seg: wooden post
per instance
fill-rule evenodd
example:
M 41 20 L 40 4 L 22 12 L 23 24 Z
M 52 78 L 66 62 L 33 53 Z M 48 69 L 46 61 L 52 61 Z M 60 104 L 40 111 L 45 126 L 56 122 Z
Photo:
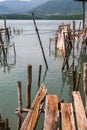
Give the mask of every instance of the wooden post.
M 80 71 L 77 78 L 76 87 L 76 91 L 78 91 L 80 82 L 81 74 L 81 73 Z
M 49 40 L 49 51 L 51 47 L 51 37 Z
M 75 67 L 72 73 L 72 88 L 74 92 L 76 88 L 76 67 Z
M 84 88 L 85 100 L 85 106 L 86 116 L 87 118 L 87 63 L 84 63 L 84 72 L 83 76 Z
M 22 92 L 21 88 L 22 90 L 21 82 L 19 81 L 16 83 L 18 84 L 17 89 L 18 87 L 18 107 L 19 111 L 18 109 L 19 113 L 22 113 Z M 17 130 L 19 130 L 21 126 L 22 121 L 19 116 L 18 119 Z
M 7 27 L 6 22 L 6 18 L 4 18 L 4 23 L 5 31 Z
M 85 26 L 85 1 L 84 0 L 82 1 L 83 11 L 83 30 Z
M 31 89 L 32 77 L 32 65 L 28 65 L 27 69 L 28 75 L 27 81 L 26 94 L 26 108 L 29 108 L 30 107 L 31 95 Z
M 72 66 L 74 71 L 74 50 L 75 38 L 75 21 L 73 21 L 73 44 L 72 42 L 73 46 L 72 44 L 73 49 L 72 58 Z
M 39 33 L 35 20 L 34 13 L 32 13 L 33 21 L 35 26 L 35 30 L 36 30 L 39 41 L 41 48 L 43 56 L 45 63 L 47 69 L 48 69 L 48 65 L 46 59 L 44 51 L 40 37 Z
M 13 41 L 13 48 L 15 56 L 16 56 L 15 44 Z
M 10 120 L 6 119 L 6 127 L 5 125 L 6 129 L 4 130 L 10 130 L 9 125 L 9 121 Z
M 5 50 L 3 44 L 4 44 L 3 41 L 1 31 L 0 33 L 0 41 L 2 45 L 2 49 L 4 57 L 4 61 L 5 59 Z
M 22 90 L 21 85 L 21 81 L 18 81 L 17 84 L 18 84 L 17 89 L 18 87 L 18 104 L 19 112 L 22 112 L 22 92 L 21 88 Z
M 39 71 L 38 82 L 38 86 L 40 86 L 41 75 L 42 65 L 39 65 Z

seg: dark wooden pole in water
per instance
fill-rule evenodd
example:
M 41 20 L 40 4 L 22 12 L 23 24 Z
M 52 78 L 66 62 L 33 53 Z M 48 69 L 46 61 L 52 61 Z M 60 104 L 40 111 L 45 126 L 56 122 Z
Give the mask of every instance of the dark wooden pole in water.
M 17 84 L 18 84 L 17 89 L 18 87 L 18 104 L 19 112 L 22 112 L 22 92 L 21 88 L 22 90 L 21 85 L 21 81 L 18 81 Z
M 48 65 L 46 59 L 44 51 L 40 37 L 38 29 L 36 24 L 35 19 L 34 13 L 32 13 L 33 21 L 35 26 L 35 30 L 36 30 L 39 41 L 41 48 L 43 56 L 45 63 L 47 69 L 48 69 Z
M 72 44 L 73 49 L 72 60 L 72 65 L 74 71 L 74 46 L 75 42 L 74 44 L 75 40 L 75 21 L 73 21 L 73 46 Z
M 26 94 L 26 108 L 28 108 L 29 110 L 30 106 L 31 96 L 31 89 L 32 77 L 32 65 L 28 65 L 27 69 L 28 75 L 27 81 Z
M 38 82 L 38 86 L 40 86 L 41 75 L 42 65 L 39 65 L 39 71 Z
M 4 18 L 4 23 L 5 31 L 7 27 L 6 22 L 6 18 Z
M 74 92 L 76 88 L 76 66 L 72 72 L 72 88 Z
M 80 82 L 81 74 L 81 72 L 79 72 L 76 84 L 76 91 L 78 91 Z
M 21 81 L 18 81 L 17 84 L 18 84 L 17 89 L 18 87 L 18 107 L 19 111 L 18 109 L 19 113 L 22 113 L 22 88 Z M 19 130 L 21 126 L 22 121 L 19 116 L 18 119 L 17 130 Z
M 85 26 L 85 1 L 83 0 L 82 4 L 83 6 L 83 30 Z

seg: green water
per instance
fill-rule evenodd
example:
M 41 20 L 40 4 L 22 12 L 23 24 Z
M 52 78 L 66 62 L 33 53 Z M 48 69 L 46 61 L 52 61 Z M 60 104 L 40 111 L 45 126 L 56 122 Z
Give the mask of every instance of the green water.
M 31 97 L 31 102 L 32 102 L 38 90 L 38 75 L 39 67 L 40 63 L 42 65 L 41 84 L 44 83 L 48 90 L 48 93 L 58 95 L 59 100 L 63 99 L 67 102 L 71 102 L 71 91 L 72 87 L 71 82 L 71 76 L 67 76 L 63 78 L 61 70 L 63 58 L 59 56 L 55 58 L 55 47 L 52 41 L 51 50 L 50 54 L 49 52 L 49 38 L 55 37 L 54 36 L 55 32 L 58 28 L 58 25 L 63 22 L 70 23 L 72 24 L 72 21 L 50 21 L 45 20 L 41 21 L 36 21 L 37 23 L 38 28 L 40 32 L 41 39 L 47 60 L 48 66 L 49 67 L 46 73 L 46 69 L 41 50 L 35 30 L 32 20 L 28 21 L 29 20 L 23 21 L 25 20 L 8 20 L 7 23 L 7 27 L 11 26 L 11 28 L 15 27 L 17 29 L 24 29 L 23 34 L 20 35 L 12 34 L 11 41 L 11 43 L 15 42 L 16 54 L 16 59 L 14 59 L 14 55 L 13 50 L 12 48 L 9 49 L 8 60 L 8 66 L 5 66 L 5 69 L 1 64 L 0 69 L 0 112 L 3 118 L 9 118 L 9 122 L 10 124 L 11 130 L 16 130 L 17 124 L 17 116 L 15 115 L 15 111 L 17 107 L 17 82 L 19 79 L 22 83 L 22 91 L 23 105 L 25 108 L 25 95 L 27 80 L 27 65 L 30 64 L 32 65 L 32 74 L 33 72 L 32 78 Z M 38 127 L 37 125 L 37 130 L 42 130 L 43 126 L 43 118 L 43 114 L 42 114 L 39 120 Z M 81 69 L 83 62 L 80 62 L 80 67 L 77 68 Z M 76 21 L 77 29 L 79 25 L 79 21 Z M 0 26 L 3 26 L 3 21 L 0 21 Z M 76 59 L 76 65 L 78 64 Z M 81 87 L 82 85 L 82 81 L 80 85 Z M 83 96 L 83 92 L 81 89 L 82 94 Z M 78 58 L 77 54 L 76 57 Z

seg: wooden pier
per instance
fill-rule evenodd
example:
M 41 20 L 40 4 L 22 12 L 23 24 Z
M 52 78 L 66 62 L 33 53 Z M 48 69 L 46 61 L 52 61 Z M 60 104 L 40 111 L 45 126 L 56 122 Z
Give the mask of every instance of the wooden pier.
M 76 128 L 77 126 L 78 130 L 86 130 L 87 128 L 87 120 L 84 107 L 82 101 L 81 96 L 79 92 L 80 91 L 73 91 L 72 93 L 74 105 L 72 103 L 60 102 L 59 103 L 57 95 L 50 94 L 46 95 L 47 91 L 45 87 L 44 89 L 44 85 L 43 87 L 42 85 L 38 92 L 28 112 L 20 129 L 21 130 L 34 130 L 38 120 L 40 114 L 42 110 L 42 100 L 44 104 L 44 100 L 46 96 L 45 108 L 44 113 L 45 111 L 44 118 L 44 126 L 43 130 L 60 130 L 61 127 L 61 130 L 77 130 Z
M 29 107 L 23 108 L 22 103 L 22 86 L 20 81 L 18 81 L 18 108 L 17 108 L 15 113 L 17 114 L 19 121 L 18 119 L 19 125 L 18 130 L 35 130 L 36 127 L 41 113 L 43 112 L 44 113 L 44 117 L 43 130 L 87 130 L 87 121 L 86 112 L 87 106 L 84 106 L 83 103 L 80 93 L 77 88 L 78 88 L 77 86 L 79 86 L 79 78 L 78 76 L 77 83 L 77 84 L 73 84 L 74 88 L 72 88 L 72 102 L 69 102 L 59 101 L 58 96 L 54 94 L 51 94 L 47 93 L 47 90 L 44 84 L 41 85 L 35 97 L 33 103 L 32 101 L 31 106 L 29 103 Z M 84 83 L 85 81 L 84 88 L 84 93 L 86 105 L 87 105 L 87 91 L 86 93 L 87 87 L 86 83 L 87 73 L 86 75 L 87 64 L 84 64 Z M 32 66 L 28 64 L 28 86 L 30 86 L 29 84 L 31 84 L 32 80 Z M 29 95 L 28 95 L 30 99 L 30 94 L 31 93 L 28 93 Z M 29 100 L 31 99 L 27 100 L 30 102 Z M 76 87 L 74 86 L 76 85 Z

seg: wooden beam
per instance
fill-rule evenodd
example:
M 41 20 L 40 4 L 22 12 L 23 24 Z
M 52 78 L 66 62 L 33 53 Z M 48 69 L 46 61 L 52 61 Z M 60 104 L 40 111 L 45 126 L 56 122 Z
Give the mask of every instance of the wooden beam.
M 58 105 L 58 99 L 56 95 L 47 95 L 46 100 L 45 114 L 44 128 L 44 130 L 59 130 L 57 129 L 58 127 L 59 116 Z
M 86 117 L 87 115 L 87 63 L 84 63 L 84 72 L 83 77 L 84 89 L 85 101 L 85 105 Z
M 78 130 L 87 130 L 87 121 L 84 108 L 80 94 L 78 91 L 74 91 L 73 93 L 74 105 L 75 109 L 76 119 Z
M 71 103 L 61 103 L 61 111 L 62 125 L 62 130 L 76 130 L 75 123 L 74 119 L 73 108 Z
M 37 93 L 35 98 L 31 106 L 30 110 L 25 118 L 25 119 L 22 125 L 20 130 L 34 130 L 35 127 L 39 116 L 41 107 L 43 106 L 43 102 L 45 98 L 47 91 L 47 90 L 44 85 L 42 85 Z

